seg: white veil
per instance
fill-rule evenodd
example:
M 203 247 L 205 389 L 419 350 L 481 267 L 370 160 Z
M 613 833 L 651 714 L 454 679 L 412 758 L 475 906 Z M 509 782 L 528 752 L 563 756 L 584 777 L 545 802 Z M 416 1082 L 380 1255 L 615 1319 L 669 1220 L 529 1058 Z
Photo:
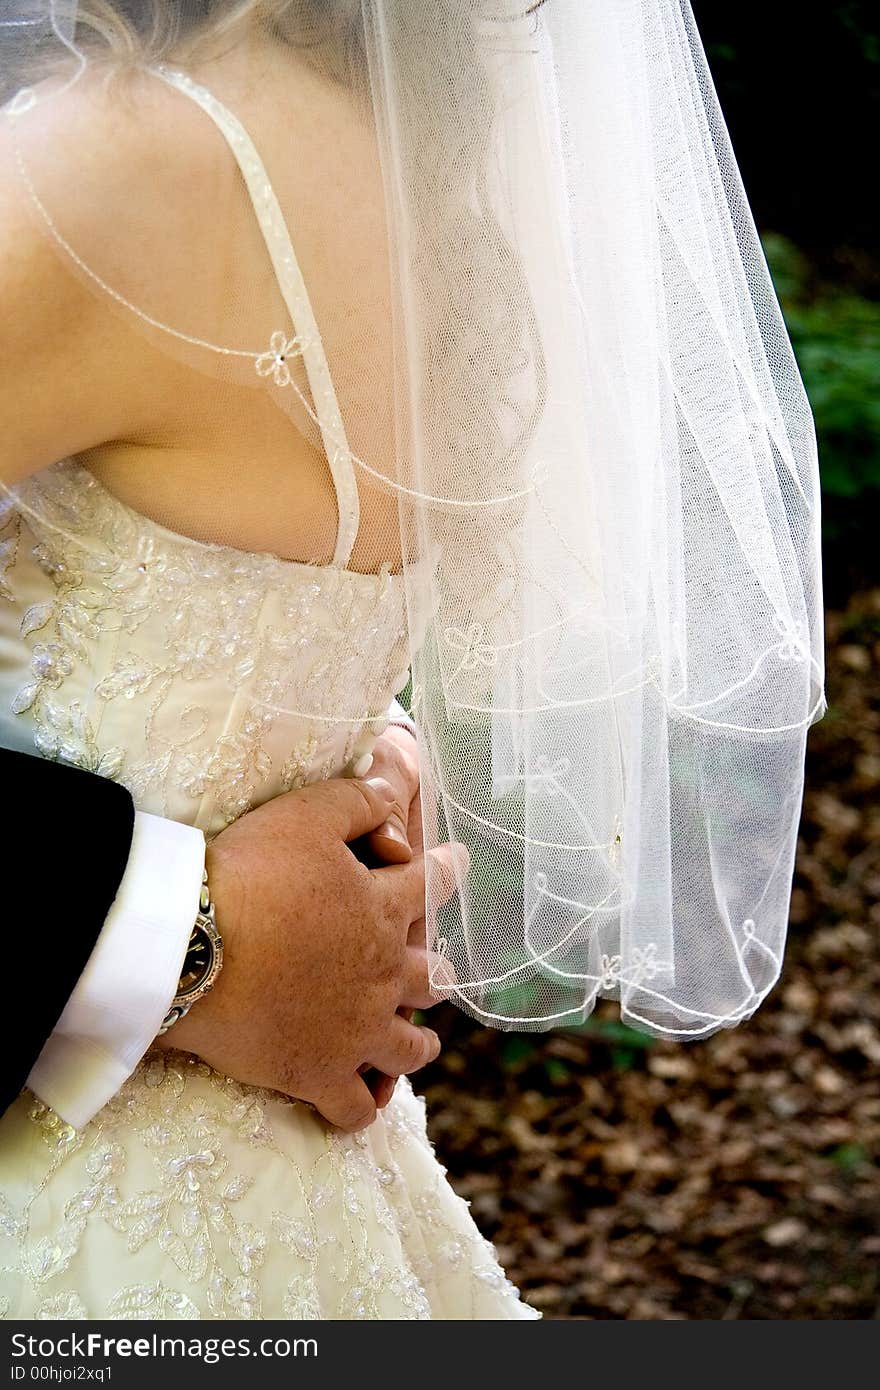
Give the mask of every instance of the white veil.
M 583 1021 L 601 996 L 619 999 L 623 1017 L 650 1032 L 699 1037 L 749 1016 L 779 977 L 803 787 L 806 730 L 824 712 L 819 483 L 812 419 L 687 0 L 1 0 L 0 59 L 14 173 L 61 259 L 116 314 L 218 391 L 265 390 L 314 448 L 351 450 L 360 491 L 362 525 L 376 555 L 397 553 L 405 573 L 427 846 L 453 838 L 467 844 L 472 862 L 451 905 L 427 914 L 457 982 L 441 989 L 474 1016 L 501 1028 L 540 1029 Z M 174 163 L 169 124 L 134 74 L 162 63 L 205 82 L 205 33 L 228 54 L 238 46 L 250 80 L 229 79 L 259 125 L 263 56 L 250 57 L 256 25 L 265 41 L 290 44 L 302 66 L 291 76 L 291 109 L 273 86 L 271 102 L 290 139 L 286 209 L 326 350 L 341 420 L 337 438 L 315 430 L 314 381 L 299 359 L 256 378 L 278 310 L 236 283 L 220 311 L 177 315 L 173 271 L 159 241 L 153 277 L 125 248 L 161 234 L 163 166 L 108 208 L 107 186 L 90 165 L 70 179 L 76 89 L 122 65 L 130 82 L 127 98 L 99 81 L 101 120 L 145 92 L 141 129 L 154 119 Z M 192 262 L 206 263 L 246 225 L 231 193 L 219 210 L 196 180 Z M 246 471 L 218 486 L 215 535 L 235 539 L 236 487 L 249 487 Z M 302 101 L 300 79 L 343 94 L 347 124 Z M 20 504 L 38 512 L 44 495 L 37 481 L 16 489 Z

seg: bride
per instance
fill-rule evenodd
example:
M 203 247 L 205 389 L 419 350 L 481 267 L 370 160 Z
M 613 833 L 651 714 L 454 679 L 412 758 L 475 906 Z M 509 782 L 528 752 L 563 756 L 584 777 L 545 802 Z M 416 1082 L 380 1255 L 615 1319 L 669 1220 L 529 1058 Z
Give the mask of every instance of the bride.
M 715 108 L 688 7 L 675 0 L 637 0 L 618 8 L 564 0 L 14 0 L 0 36 L 5 102 L 0 137 L 15 319 L 3 350 L 4 394 L 16 414 L 3 461 L 6 602 L 0 606 L 4 659 L 0 740 L 122 781 L 139 808 L 216 834 L 282 792 L 364 767 L 390 702 L 411 672 L 426 849 L 462 842 L 454 900 L 429 881 L 422 907 L 434 989 L 488 1023 L 529 1029 L 582 1022 L 600 995 L 619 998 L 625 1016 L 656 1032 L 700 1036 L 748 1017 L 780 972 L 806 729 L 823 711 L 815 456 L 808 410 Z M 343 1135 L 307 1105 L 224 1076 L 186 1049 L 198 1001 L 89 1123 L 75 1130 L 25 1090 L 0 1123 L 0 1279 L 7 1317 L 532 1318 L 447 1182 L 426 1138 L 423 1108 L 404 1077 L 368 1129 Z

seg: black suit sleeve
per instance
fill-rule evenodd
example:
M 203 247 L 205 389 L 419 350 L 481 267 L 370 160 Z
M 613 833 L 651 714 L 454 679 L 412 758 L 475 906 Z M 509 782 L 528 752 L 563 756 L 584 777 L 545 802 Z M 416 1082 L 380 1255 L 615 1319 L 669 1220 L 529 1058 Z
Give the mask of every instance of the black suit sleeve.
M 110 780 L 67 765 L 0 748 L 0 775 L 5 794 L 2 803 L 2 932 L 3 1004 L 6 1022 L 0 1060 L 0 1114 L 14 1100 L 60 1016 L 91 953 L 124 875 L 134 831 L 134 805 L 127 789 Z

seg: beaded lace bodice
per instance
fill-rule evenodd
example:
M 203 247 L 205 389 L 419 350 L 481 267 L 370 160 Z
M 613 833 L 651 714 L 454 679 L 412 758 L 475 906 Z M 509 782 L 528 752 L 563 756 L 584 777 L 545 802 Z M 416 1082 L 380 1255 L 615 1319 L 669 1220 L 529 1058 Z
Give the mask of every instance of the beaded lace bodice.
M 403 578 L 384 567 L 375 575 L 346 569 L 358 530 L 359 502 L 352 461 L 325 354 L 283 215 L 256 149 L 235 116 L 183 73 L 159 67 L 155 75 L 195 100 L 222 131 L 240 168 L 294 328 L 273 332 L 267 352 L 255 355 L 255 373 L 283 387 L 291 379 L 285 358 L 302 355 L 336 491 L 339 521 L 333 564 L 317 566 L 203 542 L 172 532 L 125 505 L 76 460 L 64 460 L 27 479 L 0 508 L 0 742 L 78 765 L 125 783 L 140 809 L 193 823 L 211 835 L 255 804 L 317 778 L 367 770 L 371 744 L 385 726 L 387 706 L 407 681 L 408 648 Z
M 176 535 L 127 508 L 80 465 L 67 460 L 31 478 L 0 521 L 0 742 L 68 762 L 125 783 L 139 808 L 197 825 L 211 835 L 256 803 L 320 777 L 362 769 L 393 695 L 405 685 L 407 641 L 402 578 L 392 574 L 365 575 L 331 566 L 318 567 L 195 541 Z

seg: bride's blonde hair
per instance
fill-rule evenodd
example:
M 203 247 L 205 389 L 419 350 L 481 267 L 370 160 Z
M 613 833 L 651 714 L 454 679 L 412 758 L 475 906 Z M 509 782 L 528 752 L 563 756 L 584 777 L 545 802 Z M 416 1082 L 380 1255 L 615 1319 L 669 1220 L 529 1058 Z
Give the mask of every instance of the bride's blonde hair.
M 115 63 L 129 64 L 156 63 L 173 55 L 180 60 L 195 58 L 239 35 L 247 23 L 261 24 L 268 35 L 304 49 L 313 61 L 339 80 L 346 80 L 361 65 L 362 49 L 359 0 L 254 0 L 202 0 L 188 8 L 173 0 L 139 0 L 135 20 L 128 9 L 113 0 L 82 0 L 77 11 L 77 41 L 102 48 Z

